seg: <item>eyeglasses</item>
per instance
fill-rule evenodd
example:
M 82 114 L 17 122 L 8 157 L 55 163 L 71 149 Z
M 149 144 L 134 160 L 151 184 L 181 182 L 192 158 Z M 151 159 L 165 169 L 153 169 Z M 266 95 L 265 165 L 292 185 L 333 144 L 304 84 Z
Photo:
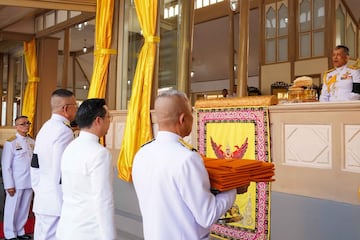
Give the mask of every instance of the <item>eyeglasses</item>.
M 74 104 L 65 104 L 66 106 L 71 105 L 78 107 L 78 104 L 76 103 L 72 103 Z
M 78 108 L 78 104 L 74 103 L 76 104 L 67 104 L 63 105 L 63 109 L 65 106 L 75 106 L 75 108 Z
M 103 117 L 103 119 L 108 118 L 111 122 L 113 120 L 113 116 L 111 115 L 107 115 Z
M 26 126 L 30 126 L 31 124 L 32 123 L 28 121 L 29 122 L 20 123 L 16 125 Z

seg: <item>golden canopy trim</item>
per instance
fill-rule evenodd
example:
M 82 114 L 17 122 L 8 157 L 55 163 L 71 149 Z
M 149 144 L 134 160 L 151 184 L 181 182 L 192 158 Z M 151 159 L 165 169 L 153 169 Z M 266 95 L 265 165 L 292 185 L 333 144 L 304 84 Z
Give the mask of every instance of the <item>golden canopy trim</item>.
M 195 107 L 198 108 L 219 107 L 227 107 L 248 106 L 267 106 L 274 105 L 278 104 L 278 100 L 276 96 L 274 95 L 265 95 L 263 96 L 248 96 L 244 97 L 224 98 L 215 99 L 203 100 L 197 100 L 195 103 Z

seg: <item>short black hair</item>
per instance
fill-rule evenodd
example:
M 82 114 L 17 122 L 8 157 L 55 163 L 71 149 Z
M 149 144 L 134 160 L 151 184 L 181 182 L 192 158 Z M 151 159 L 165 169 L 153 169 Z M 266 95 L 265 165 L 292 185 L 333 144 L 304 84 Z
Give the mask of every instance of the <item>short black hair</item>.
M 28 119 L 28 117 L 24 115 L 20 115 L 16 117 L 14 121 L 16 122 L 19 118 L 20 119 L 24 118 Z
M 105 103 L 105 99 L 99 98 L 92 98 L 84 101 L 80 106 L 77 111 L 75 120 L 78 125 L 79 128 L 87 128 L 91 126 L 94 120 L 98 117 L 104 118 L 106 114 L 107 111 L 104 107 Z
M 74 93 L 72 91 L 65 89 L 58 89 L 54 91 L 53 92 L 51 96 L 66 97 L 70 97 L 74 96 Z
M 338 50 L 339 49 L 343 49 L 344 53 L 347 55 L 349 55 L 349 51 L 350 52 L 348 47 L 344 45 L 338 45 L 334 48 Z

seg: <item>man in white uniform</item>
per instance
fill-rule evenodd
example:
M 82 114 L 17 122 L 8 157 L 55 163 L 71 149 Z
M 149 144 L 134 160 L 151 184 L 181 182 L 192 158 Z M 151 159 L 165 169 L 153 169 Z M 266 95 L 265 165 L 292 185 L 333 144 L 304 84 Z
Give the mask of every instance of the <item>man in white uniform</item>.
M 342 45 L 337 45 L 333 51 L 332 60 L 334 68 L 331 69 L 325 72 L 323 76 L 323 85 L 319 101 L 324 102 L 337 101 L 360 100 L 360 69 L 352 66 L 346 66 L 349 59 L 349 50 L 346 46 Z
M 138 198 L 143 221 L 144 238 L 160 240 L 176 239 L 191 240 L 208 238 L 210 226 L 233 205 L 237 190 L 232 190 L 214 195 L 210 190 L 210 184 L 208 174 L 201 157 L 194 149 L 184 142 L 183 137 L 189 135 L 192 129 L 193 119 L 191 106 L 185 94 L 174 89 L 160 94 L 155 102 L 155 108 L 159 129 L 156 139 L 142 147 L 135 156 L 132 171 L 132 177 L 136 193 Z
M 32 196 L 30 173 L 30 165 L 33 153 L 34 145 L 34 141 L 31 137 L 27 135 L 31 124 L 28 120 L 28 116 L 18 116 L 15 120 L 16 135 L 7 140 L 4 144 L 2 155 L 2 171 L 4 187 L 6 193 L 6 197 L 4 211 L 4 227 L 3 225 L 5 239 L 31 239 L 31 236 L 25 234 L 24 227 L 27 221 L 29 213 Z
M 88 99 L 83 102 L 79 108 L 76 117 L 76 121 L 80 129 L 80 134 L 65 150 L 61 162 L 63 197 L 63 205 L 60 219 L 56 235 L 58 240 L 82 239 L 91 240 L 115 240 L 116 238 L 114 219 L 113 177 L 114 168 L 110 152 L 103 146 L 99 142 L 99 138 L 103 137 L 107 133 L 110 122 L 110 116 L 104 99 Z
M 65 89 L 59 89 L 52 92 L 51 100 L 52 116 L 41 128 L 36 138 L 34 153 L 31 165 L 31 181 L 35 196 L 33 206 L 33 211 L 35 214 L 35 221 L 34 238 L 37 240 L 50 240 L 55 239 L 56 229 L 61 211 L 62 201 L 60 162 L 65 147 L 72 141 L 74 137 L 70 122 L 74 120 L 77 109 L 76 100 L 73 93 Z

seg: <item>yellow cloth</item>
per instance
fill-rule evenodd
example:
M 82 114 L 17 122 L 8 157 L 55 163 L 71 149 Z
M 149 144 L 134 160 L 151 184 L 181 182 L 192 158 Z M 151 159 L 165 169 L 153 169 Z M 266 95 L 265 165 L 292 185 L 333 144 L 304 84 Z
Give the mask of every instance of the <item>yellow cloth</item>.
M 95 42 L 94 63 L 92 77 L 88 94 L 88 98 L 104 98 L 105 96 L 108 74 L 108 67 L 110 59 L 110 54 L 115 54 L 116 50 L 109 49 L 111 44 L 112 36 L 112 24 L 113 18 L 114 0 L 97 0 L 96 19 L 95 38 Z
M 118 177 L 126 181 L 131 181 L 132 162 L 134 157 L 140 146 L 152 139 L 152 129 L 150 115 L 150 108 L 154 68 L 157 48 L 157 43 L 160 38 L 156 36 L 157 24 L 157 20 L 158 0 L 149 0 L 145 1 L 141 0 L 135 0 L 135 4 L 138 18 L 145 37 L 145 42 L 141 50 L 136 68 L 133 84 L 131 98 L 129 103 L 128 112 L 123 139 L 118 160 Z
M 36 42 L 34 37 L 30 42 L 24 42 L 24 51 L 25 61 L 28 79 L 25 90 L 23 102 L 22 115 L 26 115 L 31 123 L 34 123 L 35 118 L 37 94 L 37 87 L 40 80 L 38 76 L 37 62 L 36 53 Z M 33 137 L 33 128 L 34 124 L 30 125 L 28 134 Z

